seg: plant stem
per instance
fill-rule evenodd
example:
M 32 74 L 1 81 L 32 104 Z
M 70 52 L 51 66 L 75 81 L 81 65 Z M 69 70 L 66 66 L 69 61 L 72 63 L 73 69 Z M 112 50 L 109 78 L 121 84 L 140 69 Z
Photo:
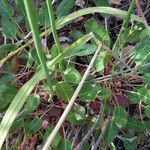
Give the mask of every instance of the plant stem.
M 126 29 L 129 22 L 131 16 L 134 8 L 136 4 L 136 1 L 138 0 L 132 0 L 131 4 L 129 8 L 126 16 L 124 20 L 121 28 L 119 34 L 115 43 L 112 50 L 113 51 L 115 55 L 119 57 L 119 53 L 120 55 L 119 50 L 123 47 L 123 43 L 121 41 L 122 36 L 125 29 Z
M 144 24 L 150 38 L 150 27 L 149 27 L 143 12 L 140 5 L 138 0 L 137 1 L 136 5 L 140 15 L 143 22 L 143 24 Z
M 55 23 L 54 15 L 53 11 L 52 4 L 51 0 L 46 0 L 48 11 L 49 16 L 50 20 L 51 28 L 54 39 L 58 50 L 58 53 L 62 52 L 61 51 L 61 45 L 60 45 L 57 33 Z
M 62 51 L 60 43 L 58 37 L 56 28 L 54 15 L 52 5 L 52 0 L 46 0 L 48 11 L 49 16 L 50 20 L 51 28 L 54 39 L 57 49 L 57 54 L 60 54 Z M 63 76 L 64 67 L 63 63 L 64 64 L 62 61 L 59 63 L 59 67 L 62 74 Z
M 32 32 L 35 45 L 39 59 L 42 66 L 42 68 L 45 73 L 45 74 L 47 81 L 48 86 L 51 93 L 51 97 L 52 95 L 52 89 L 50 81 L 49 76 L 48 68 L 46 62 L 46 58 L 44 54 L 44 52 L 42 48 L 41 39 L 40 41 L 40 36 L 38 28 L 36 21 L 36 19 L 33 6 L 32 5 L 32 1 L 30 0 L 24 0 L 24 3 L 28 19 L 31 29 Z

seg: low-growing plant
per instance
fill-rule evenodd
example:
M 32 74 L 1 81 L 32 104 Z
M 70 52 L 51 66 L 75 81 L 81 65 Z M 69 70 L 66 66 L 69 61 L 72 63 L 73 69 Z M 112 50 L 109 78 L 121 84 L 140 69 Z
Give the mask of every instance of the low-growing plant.
M 150 29 L 140 10 L 141 17 L 133 14 L 135 6 L 140 9 L 139 4 L 137 0 L 132 0 L 128 11 L 124 11 L 120 9 L 112 8 L 108 2 L 104 0 L 102 1 L 92 0 L 96 7 L 90 7 L 79 10 L 72 13 L 71 12 L 77 2 L 74 0 L 63 0 L 55 6 L 56 10 L 53 7 L 51 0 L 47 0 L 41 3 L 37 0 L 35 3 L 29 0 L 15 0 L 13 6 L 9 4 L 6 0 L 0 0 L 0 10 L 2 26 L 2 31 L 5 41 L 0 47 L 1 57 L 0 64 L 2 69 L 0 89 L 0 109 L 2 116 L 0 127 L 0 149 L 8 149 L 14 149 L 25 144 L 26 140 L 31 141 L 32 145 L 29 145 L 29 149 L 35 149 L 34 139 L 40 143 L 40 149 L 47 150 L 50 146 L 54 149 L 73 149 L 77 150 L 82 149 L 90 149 L 94 150 L 110 147 L 113 149 L 117 148 L 116 143 L 120 140 L 124 149 L 137 149 L 139 142 L 143 133 L 149 132 L 150 105 L 149 68 Z M 86 15 L 90 15 L 84 22 L 84 30 L 78 30 L 76 27 L 74 32 L 69 33 L 73 42 L 68 44 L 64 49 L 60 42 L 59 35 L 60 29 L 65 28 L 69 29 L 69 24 L 78 18 Z M 100 13 L 107 23 L 107 18 L 111 15 L 124 18 L 120 31 L 114 42 L 107 25 L 103 26 L 99 24 L 93 15 L 95 13 Z M 9 139 L 13 139 L 14 136 L 17 140 L 8 143 Z M 43 119 L 49 111 L 48 119 Z M 29 33 L 31 30 L 31 34 L 25 36 L 24 32 Z M 77 59 L 82 60 L 85 63 L 81 64 Z M 44 111 L 42 105 L 44 99 L 44 109 Z M 133 22 L 130 27 L 130 20 Z M 33 38 L 29 38 L 32 33 Z M 77 68 L 77 64 L 82 65 Z M 48 45 L 45 41 L 48 40 Z M 25 67 L 22 70 L 21 66 Z M 72 133 L 68 134 L 69 130 Z

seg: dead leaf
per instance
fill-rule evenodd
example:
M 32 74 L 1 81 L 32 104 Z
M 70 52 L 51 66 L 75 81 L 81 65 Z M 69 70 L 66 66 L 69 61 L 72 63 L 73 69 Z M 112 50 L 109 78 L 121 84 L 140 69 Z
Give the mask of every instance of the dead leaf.
M 76 5 L 82 8 L 84 7 L 85 3 L 85 1 L 83 0 L 76 0 Z
M 129 100 L 126 96 L 122 95 L 117 95 L 115 96 L 116 100 L 120 106 L 122 106 L 129 107 Z
M 113 4 L 119 5 L 120 4 L 122 0 L 110 0 L 110 3 Z
M 60 36 L 59 38 L 59 42 L 68 42 L 69 44 L 70 40 L 68 37 L 64 36 Z
M 19 59 L 17 56 L 14 56 L 11 62 L 12 67 L 12 71 L 16 74 L 19 69 L 20 64 Z
M 98 113 L 100 111 L 100 107 L 101 103 L 99 101 L 95 100 L 96 101 L 92 101 L 90 107 L 91 105 L 92 110 L 96 113 Z

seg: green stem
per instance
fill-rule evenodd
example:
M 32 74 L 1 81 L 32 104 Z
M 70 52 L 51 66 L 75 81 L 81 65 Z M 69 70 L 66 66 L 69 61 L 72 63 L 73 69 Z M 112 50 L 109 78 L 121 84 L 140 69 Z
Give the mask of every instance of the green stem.
M 61 51 L 61 45 L 60 45 L 57 33 L 55 23 L 54 15 L 52 5 L 51 3 L 53 2 L 50 0 L 46 0 L 48 11 L 49 16 L 50 20 L 51 28 L 54 39 L 58 50 L 58 53 L 62 52 Z
M 54 15 L 52 5 L 52 0 L 46 0 L 48 11 L 48 13 L 49 15 L 51 28 L 54 39 L 57 49 L 57 54 L 59 54 L 63 51 L 62 50 L 59 40 L 56 28 Z M 64 66 L 63 64 L 65 63 L 60 62 L 59 65 L 60 70 L 63 76 Z
M 48 86 L 51 93 L 52 95 L 52 89 L 50 81 L 49 76 L 48 68 L 46 62 L 46 58 L 43 51 L 41 42 L 40 37 L 40 35 L 36 21 L 36 19 L 33 6 L 32 5 L 32 1 L 30 0 L 24 0 L 24 3 L 28 19 L 31 29 L 33 36 L 34 41 L 38 56 L 42 66 L 42 68 L 45 73 L 45 74 L 47 81 Z
M 124 20 L 121 28 L 119 34 L 115 43 L 112 50 L 115 54 L 117 56 L 119 56 L 119 50 L 123 47 L 123 43 L 121 43 L 121 39 L 124 31 L 127 27 L 130 20 L 130 18 L 132 14 L 134 8 L 136 4 L 136 1 L 138 0 L 132 0 L 131 4 L 129 8 L 126 16 Z

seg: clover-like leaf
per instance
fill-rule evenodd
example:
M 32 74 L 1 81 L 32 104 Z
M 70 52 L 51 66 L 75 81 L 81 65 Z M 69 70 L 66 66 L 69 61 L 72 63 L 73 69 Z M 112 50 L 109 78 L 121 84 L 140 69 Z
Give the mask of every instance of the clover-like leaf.
M 59 97 L 63 100 L 67 102 L 70 100 L 74 92 L 74 89 L 73 88 L 69 83 L 65 82 L 59 82 L 58 84 L 57 82 L 55 89 L 56 87 L 56 92 Z
M 70 83 L 79 83 L 81 79 L 81 75 L 80 75 L 79 71 L 78 71 L 74 68 L 72 67 L 70 67 L 66 69 L 64 73 L 66 80 Z
M 114 111 L 113 118 L 116 125 L 120 128 L 122 128 L 126 126 L 127 124 L 127 114 L 125 108 L 121 106 L 120 106 L 114 109 Z
M 87 83 L 88 84 L 84 84 L 80 92 L 79 97 L 81 101 L 88 102 L 94 101 L 98 94 L 101 90 L 101 86 L 97 84 L 93 84 Z

